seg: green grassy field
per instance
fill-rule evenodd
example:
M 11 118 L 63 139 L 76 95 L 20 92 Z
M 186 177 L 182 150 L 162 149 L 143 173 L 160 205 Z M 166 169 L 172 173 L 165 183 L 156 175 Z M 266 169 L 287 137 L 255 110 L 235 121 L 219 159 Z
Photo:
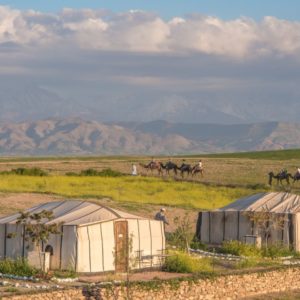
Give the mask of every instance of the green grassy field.
M 159 178 L 147 177 L 132 177 L 128 176 L 115 178 L 105 177 L 86 177 L 54 176 L 42 177 L 10 175 L 0 175 L 0 192 L 22 192 L 45 193 L 60 195 L 71 198 L 101 198 L 106 197 L 119 202 L 123 202 L 145 204 L 153 204 L 188 208 L 207 209 L 212 209 L 224 206 L 241 197 L 260 191 L 247 188 L 217 187 L 212 185 L 208 186 L 197 182 L 187 182 L 175 181 L 171 179 L 165 180 Z
M 293 175 L 300 163 L 300 150 L 295 150 L 271 151 L 204 155 L 200 156 L 172 157 L 172 161 L 180 165 L 184 158 L 186 163 L 193 165 L 202 157 L 204 165 L 204 177 L 197 176 L 193 178 L 189 177 L 193 182 L 182 182 L 179 175 L 173 180 L 174 175 L 169 177 L 164 174 L 164 178 L 152 177 L 158 173 L 149 173 L 138 164 L 147 162 L 151 159 L 146 156 L 104 156 L 74 157 L 0 157 L 0 172 L 22 167 L 29 168 L 38 167 L 48 172 L 50 176 L 40 178 L 27 176 L 5 175 L 0 175 L 0 193 L 21 192 L 46 193 L 78 198 L 101 198 L 106 197 L 123 203 L 139 203 L 175 206 L 179 207 L 203 209 L 211 209 L 221 207 L 243 196 L 270 190 L 267 185 L 269 171 L 279 172 L 283 168 L 287 168 Z M 135 178 L 128 176 L 117 178 L 89 177 L 74 177 L 64 176 L 68 171 L 77 173 L 88 168 L 92 168 L 99 171 L 108 168 L 127 174 L 131 171 L 132 161 L 138 165 L 139 174 L 148 175 Z M 289 191 L 300 194 L 300 182 L 289 186 Z M 167 156 L 155 157 L 159 161 L 166 162 Z M 275 182 L 274 189 L 279 190 L 284 190 L 288 187 L 277 187 Z

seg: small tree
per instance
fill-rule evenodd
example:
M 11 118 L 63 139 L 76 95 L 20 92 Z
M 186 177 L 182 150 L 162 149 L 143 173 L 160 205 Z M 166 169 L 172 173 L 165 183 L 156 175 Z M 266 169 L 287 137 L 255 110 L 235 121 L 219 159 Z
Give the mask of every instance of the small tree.
M 188 214 L 186 213 L 183 218 L 177 217 L 174 218 L 174 224 L 177 226 L 175 230 L 172 234 L 172 242 L 177 246 L 178 246 L 183 249 L 187 252 L 189 253 L 189 247 L 194 235 L 192 231 L 192 225 L 189 218 Z
M 51 234 L 62 234 L 60 228 L 63 223 L 58 223 L 48 224 L 46 223 L 54 219 L 53 211 L 42 210 L 41 212 L 37 213 L 24 212 L 20 212 L 20 215 L 17 220 L 16 225 L 22 225 L 24 229 L 23 232 L 24 241 L 29 242 L 36 248 L 38 249 L 40 261 L 40 265 L 42 266 L 41 255 L 42 250 L 41 247 L 41 243 L 47 243 L 49 239 Z M 27 249 L 31 246 L 28 244 Z
M 268 241 L 272 230 L 283 230 L 284 228 L 285 222 L 287 221 L 287 217 L 286 214 L 280 214 L 272 212 L 271 211 L 267 209 L 263 209 L 262 211 L 245 212 L 251 222 L 254 224 L 261 235 L 266 249 L 267 247 L 268 249 Z

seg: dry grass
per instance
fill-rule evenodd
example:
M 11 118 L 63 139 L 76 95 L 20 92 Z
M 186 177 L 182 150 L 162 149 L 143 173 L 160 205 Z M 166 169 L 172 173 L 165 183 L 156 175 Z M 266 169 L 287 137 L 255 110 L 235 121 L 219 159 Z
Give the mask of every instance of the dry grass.
M 246 186 L 266 185 L 268 181 L 267 175 L 269 171 L 279 172 L 283 168 L 287 168 L 292 174 L 296 171 L 299 161 L 295 159 L 287 160 L 277 160 L 238 158 L 204 158 L 203 161 L 205 169 L 205 175 L 202 179 L 199 175 L 192 180 L 194 180 L 206 183 L 211 183 L 219 185 L 231 185 Z M 98 170 L 102 170 L 108 167 L 129 174 L 131 169 L 131 163 L 147 162 L 151 159 L 146 157 L 110 158 L 96 158 L 92 157 L 82 159 L 70 158 L 50 160 L 41 160 L 35 159 L 32 161 L 4 161 L 0 162 L 0 171 L 21 167 L 39 167 L 49 172 L 54 175 L 61 175 L 67 172 L 79 172 L 84 169 L 91 168 Z M 186 162 L 192 164 L 196 164 L 198 158 L 190 158 L 186 157 Z M 182 162 L 182 158 L 174 158 L 173 161 L 180 165 Z M 139 166 L 138 171 L 143 174 L 148 173 Z M 157 160 L 162 161 L 167 161 L 165 157 L 158 157 Z M 300 183 L 295 185 L 296 189 L 300 188 Z M 153 175 L 157 175 L 154 171 Z

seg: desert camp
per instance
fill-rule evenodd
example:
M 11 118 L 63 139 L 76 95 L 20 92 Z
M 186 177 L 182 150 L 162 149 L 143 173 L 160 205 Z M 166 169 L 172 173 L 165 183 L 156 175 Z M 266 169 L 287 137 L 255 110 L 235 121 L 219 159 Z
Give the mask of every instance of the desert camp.
M 52 235 L 47 243 L 42 245 L 42 251 L 50 251 L 50 269 L 73 269 L 79 272 L 90 272 L 125 271 L 127 258 L 122 257 L 118 259 L 120 253 L 125 251 L 126 255 L 138 258 L 137 264 L 131 266 L 137 269 L 142 268 L 153 267 L 160 264 L 159 256 L 165 248 L 165 239 L 163 225 L 161 221 L 152 220 L 140 217 L 114 209 L 93 203 L 82 201 L 69 200 L 65 201 L 47 203 L 25 210 L 31 214 L 46 211 L 52 211 L 55 218 L 48 222 L 50 224 L 56 223 L 61 225 L 61 234 Z M 17 225 L 17 220 L 20 214 L 15 214 L 0 219 L 0 257 L 15 259 L 19 257 L 27 257 L 28 253 L 28 246 L 24 239 L 24 237 L 22 225 Z M 127 248 L 131 248 L 129 253 L 127 255 Z M 127 246 L 131 242 L 131 247 Z M 145 261 L 143 258 L 149 258 Z
M 299 228 L 300 222 L 300 199 L 299 195 L 282 192 L 271 192 L 269 193 L 260 193 L 242 198 L 222 208 L 210 211 L 203 211 L 199 213 L 197 229 L 197 236 L 202 242 L 212 244 L 220 244 L 224 241 L 236 240 L 245 241 L 246 236 L 258 236 L 263 234 L 261 228 L 254 222 L 263 213 L 267 213 L 269 217 L 265 222 L 275 222 L 276 218 L 281 218 L 282 222 L 281 226 L 273 226 L 269 223 L 269 233 L 268 242 L 273 243 L 281 243 L 287 246 L 291 246 L 298 251 L 300 250 L 300 232 Z

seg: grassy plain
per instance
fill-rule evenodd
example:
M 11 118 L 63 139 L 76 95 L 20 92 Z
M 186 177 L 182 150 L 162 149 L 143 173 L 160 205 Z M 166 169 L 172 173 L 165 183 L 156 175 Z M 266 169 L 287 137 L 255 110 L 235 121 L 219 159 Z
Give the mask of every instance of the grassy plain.
M 300 164 L 300 150 L 285 150 L 283 151 L 273 151 L 257 152 L 178 157 L 171 157 L 172 161 L 180 165 L 184 158 L 186 163 L 195 164 L 201 157 L 205 170 L 204 177 L 185 178 L 183 182 L 180 177 L 172 175 L 169 177 L 165 175 L 160 178 L 154 173 L 148 173 L 138 164 L 149 162 L 150 157 L 111 157 L 107 156 L 99 157 L 27 157 L 23 158 L 13 157 L 0 157 L 0 171 L 10 170 L 14 168 L 24 167 L 29 168 L 38 167 L 50 173 L 48 177 L 37 177 L 9 175 L 0 175 L 0 193 L 38 193 L 52 195 L 59 195 L 72 198 L 89 198 L 99 199 L 105 197 L 134 210 L 137 206 L 150 205 L 161 205 L 191 209 L 211 209 L 223 206 L 243 196 L 271 189 L 267 185 L 269 171 L 277 172 L 283 168 L 287 168 L 290 173 L 294 173 Z M 139 173 L 146 176 L 131 177 L 127 176 L 118 178 L 94 177 L 75 177 L 64 176 L 66 172 L 79 172 L 90 167 L 99 171 L 108 168 L 129 174 L 133 162 L 137 164 Z M 299 193 L 300 181 L 289 187 L 289 191 Z M 168 157 L 155 157 L 159 161 L 166 162 Z M 287 187 L 274 186 L 273 190 L 283 190 Z
M 207 186 L 197 182 L 175 181 L 172 179 L 162 179 L 154 177 L 133 177 L 127 176 L 114 178 L 108 177 L 92 177 L 58 176 L 56 175 L 44 177 L 9 175 L 0 175 L 0 192 L 13 193 L 23 192 L 34 193 L 42 193 L 59 195 L 71 198 L 97 198 L 95 199 L 108 198 L 120 202 L 144 204 L 149 204 L 184 207 L 185 208 L 212 209 L 229 204 L 233 200 L 246 195 L 252 192 L 250 188 L 235 188 L 223 186 L 218 187 L 211 185 Z

